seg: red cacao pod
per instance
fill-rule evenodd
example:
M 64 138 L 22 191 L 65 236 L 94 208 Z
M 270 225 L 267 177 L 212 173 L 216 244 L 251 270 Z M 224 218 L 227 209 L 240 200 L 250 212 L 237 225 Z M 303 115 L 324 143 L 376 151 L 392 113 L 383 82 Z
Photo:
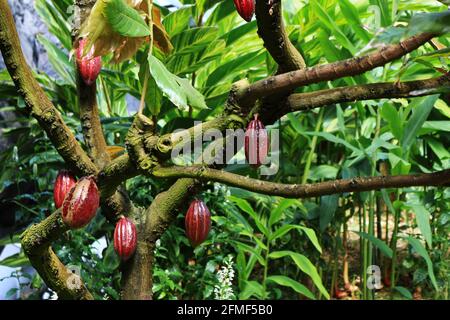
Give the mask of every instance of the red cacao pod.
M 63 203 L 65 196 L 76 183 L 76 179 L 69 171 L 65 170 L 61 170 L 58 174 L 55 182 L 53 194 L 54 196 L 54 200 L 55 206 L 57 209 L 61 207 Z
M 97 77 L 101 70 L 102 64 L 101 57 L 94 57 L 94 46 L 92 46 L 90 50 L 83 57 L 83 53 L 86 43 L 87 45 L 87 39 L 81 39 L 76 50 L 76 60 L 78 68 L 79 73 L 84 82 L 88 85 L 95 83 Z
M 70 227 L 74 229 L 83 227 L 89 223 L 95 215 L 99 205 L 100 195 L 96 183 L 91 175 L 90 177 L 82 177 L 69 192 L 65 198 L 63 203 L 62 216 L 64 222 Z
M 129 218 L 123 217 L 117 222 L 114 233 L 114 246 L 115 250 L 122 260 L 125 261 L 129 259 L 133 254 L 136 248 L 137 241 L 137 237 L 136 228 L 133 222 Z
M 234 3 L 237 10 L 239 14 L 242 18 L 248 22 L 250 22 L 254 14 L 255 10 L 255 0 L 234 0 Z
M 245 155 L 247 160 L 249 164 L 255 167 L 259 167 L 262 163 L 263 164 L 267 156 L 269 144 L 267 131 L 262 123 L 258 118 L 258 115 L 256 114 L 253 120 L 249 123 L 245 135 Z
M 196 247 L 206 240 L 210 229 L 211 223 L 211 216 L 209 210 L 203 201 L 196 199 L 191 203 L 189 208 L 185 217 L 185 224 L 186 234 L 192 246 Z

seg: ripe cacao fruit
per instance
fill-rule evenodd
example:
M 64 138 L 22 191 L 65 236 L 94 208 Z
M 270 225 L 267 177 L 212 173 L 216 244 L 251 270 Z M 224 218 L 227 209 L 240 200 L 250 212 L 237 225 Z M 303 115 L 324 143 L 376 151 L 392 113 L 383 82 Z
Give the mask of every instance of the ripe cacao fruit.
M 84 82 L 88 85 L 95 83 L 97 77 L 101 70 L 102 64 L 101 57 L 94 57 L 94 46 L 92 46 L 90 50 L 83 57 L 83 53 L 86 43 L 87 45 L 87 39 L 81 39 L 76 50 L 76 60 L 78 68 L 79 73 Z
M 185 217 L 185 224 L 186 234 L 192 246 L 196 247 L 204 241 L 205 241 L 208 235 L 210 229 L 211 223 L 211 216 L 209 210 L 203 201 L 196 199 L 191 203 L 189 208 Z
M 267 156 L 269 143 L 268 142 L 268 136 L 267 131 L 262 123 L 258 118 L 257 113 L 254 118 L 249 124 L 245 133 L 245 155 L 247 160 L 250 165 L 256 168 L 263 164 Z
M 242 18 L 248 22 L 250 22 L 254 14 L 255 10 L 255 0 L 234 0 L 234 3 L 237 10 L 239 14 Z
M 62 216 L 63 221 L 70 227 L 74 229 L 83 227 L 89 223 L 95 215 L 98 208 L 100 198 L 98 189 L 93 177 L 82 177 L 69 192 L 65 198 L 63 203 Z
M 63 203 L 65 196 L 76 183 L 76 179 L 69 171 L 65 170 L 61 170 L 58 174 L 55 182 L 53 194 L 54 196 L 54 200 L 55 206 L 57 209 L 61 207 Z
M 129 259 L 133 254 L 136 248 L 137 241 L 137 237 L 136 228 L 133 222 L 129 219 L 123 216 L 117 223 L 115 228 L 114 235 L 114 246 L 115 250 L 122 260 L 125 261 Z

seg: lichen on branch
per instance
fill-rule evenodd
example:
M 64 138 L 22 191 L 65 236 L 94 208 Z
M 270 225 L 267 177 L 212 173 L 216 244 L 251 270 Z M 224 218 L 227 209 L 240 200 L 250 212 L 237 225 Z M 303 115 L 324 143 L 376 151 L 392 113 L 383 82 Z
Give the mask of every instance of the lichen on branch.
M 7 68 L 19 93 L 23 98 L 25 102 L 27 111 L 38 121 L 40 125 L 46 132 L 49 138 L 59 153 L 71 169 L 78 174 L 84 175 L 95 174 L 98 170 L 76 140 L 73 134 L 64 122 L 60 114 L 49 99 L 34 77 L 32 72 L 26 61 L 21 48 L 19 39 L 12 14 L 8 4 L 6 0 L 0 0 L 0 48 Z
M 203 166 L 192 166 L 188 167 L 176 166 L 171 167 L 158 167 L 153 170 L 153 176 L 161 178 L 192 178 L 204 181 L 213 181 L 263 194 L 291 198 L 308 198 L 348 192 L 359 192 L 389 188 L 397 188 L 417 186 L 442 186 L 450 183 L 450 169 L 427 174 L 406 175 L 392 176 L 360 177 L 350 179 L 336 180 L 312 184 L 286 184 L 264 181 L 247 177 L 224 171 L 210 168 Z
M 74 274 L 68 269 L 62 263 L 53 251 L 50 244 L 57 239 L 65 232 L 69 229 L 62 220 L 60 210 L 58 210 L 39 223 L 31 226 L 21 235 L 21 244 L 24 251 L 33 266 L 37 271 L 47 285 L 58 294 L 58 298 L 62 299 L 87 300 L 93 299 L 93 297 L 84 284 L 79 276 Z

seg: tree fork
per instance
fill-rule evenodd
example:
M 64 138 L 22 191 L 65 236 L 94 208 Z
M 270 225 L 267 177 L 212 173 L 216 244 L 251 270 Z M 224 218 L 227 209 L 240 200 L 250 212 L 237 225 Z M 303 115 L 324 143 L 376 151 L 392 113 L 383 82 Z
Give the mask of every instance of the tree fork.
M 418 35 L 411 37 L 397 44 L 387 46 L 371 54 L 365 56 L 353 58 L 328 64 L 298 70 L 270 77 L 256 82 L 248 87 L 241 90 L 237 95 L 236 100 L 242 105 L 253 105 L 256 100 L 272 95 L 285 93 L 300 87 L 321 82 L 334 80 L 345 77 L 358 75 L 386 64 L 391 61 L 395 60 L 415 50 L 437 35 L 429 33 L 423 33 Z

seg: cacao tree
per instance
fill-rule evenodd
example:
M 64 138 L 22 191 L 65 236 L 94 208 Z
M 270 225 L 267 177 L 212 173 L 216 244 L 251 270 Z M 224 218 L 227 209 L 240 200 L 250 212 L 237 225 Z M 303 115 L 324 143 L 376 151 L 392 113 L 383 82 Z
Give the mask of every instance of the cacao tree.
M 340 127 L 346 129 L 342 106 L 353 103 L 356 107 L 350 111 L 355 118 L 373 105 L 360 102 L 401 100 L 422 126 L 438 98 L 448 103 L 449 67 L 437 67 L 423 57 L 431 56 L 441 61 L 448 57 L 448 11 L 441 11 L 433 23 L 423 23 L 420 17 L 407 27 L 389 29 L 377 43 L 358 19 L 358 8 L 348 1 L 338 1 L 343 16 L 352 22 L 352 30 L 343 32 L 336 26 L 327 1 L 307 1 L 297 24 L 318 17 L 320 24 L 310 24 L 318 41 L 302 38 L 303 29 L 286 27 L 281 0 L 181 1 L 188 6 L 172 12 L 152 1 L 99 0 L 75 1 L 77 8 L 70 38 L 61 39 L 73 49 L 73 74 L 66 73 L 68 78 L 74 77 L 79 118 L 83 141 L 78 139 L 62 115 L 63 106 L 51 97 L 25 60 L 13 18 L 7 0 L 0 0 L 0 50 L 16 90 L 23 100 L 23 112 L 35 119 L 74 177 L 65 171 L 55 181 L 54 196 L 56 210 L 43 220 L 28 227 L 21 236 L 22 249 L 45 283 L 63 299 L 92 299 L 93 295 L 84 283 L 74 287 L 66 280 L 73 275 L 52 249 L 52 243 L 74 229 L 88 225 L 98 210 L 114 228 L 114 247 L 121 260 L 121 299 L 152 299 L 153 269 L 157 242 L 175 220 L 180 210 L 186 212 L 185 221 L 186 234 L 193 247 L 201 246 L 211 228 L 211 213 L 204 202 L 193 197 L 213 182 L 261 194 L 291 199 L 321 198 L 321 210 L 328 212 L 343 194 L 370 192 L 373 211 L 374 191 L 384 190 L 383 201 L 393 208 L 390 198 L 399 188 L 426 187 L 442 190 L 450 185 L 450 170 L 447 162 L 422 171 L 404 172 L 402 156 L 410 149 L 418 127 L 402 137 L 403 117 L 390 105 L 376 112 L 374 143 L 361 151 L 356 145 L 322 130 L 325 110 L 336 108 Z M 296 115 L 313 118 L 317 125 L 315 132 L 306 132 L 300 123 L 292 125 L 311 141 L 305 165 L 300 168 L 304 175 L 289 181 L 272 181 L 255 173 L 270 153 L 270 137 L 266 128 L 287 118 L 292 119 Z M 345 172 L 340 180 L 308 181 L 313 156 L 319 148 L 318 137 L 349 148 L 354 154 L 348 157 L 355 163 L 367 158 L 373 165 L 370 175 L 362 176 Z M 119 95 L 125 91 L 139 99 L 138 109 L 125 129 L 124 145 L 110 145 L 100 113 L 103 102 L 112 110 L 110 94 Z M 195 142 L 198 136 L 213 128 L 225 137 L 213 141 L 201 156 L 202 163 L 180 165 L 171 157 L 176 149 Z M 244 154 L 252 168 L 248 176 L 232 172 L 226 165 L 239 150 L 223 153 L 234 136 L 226 133 L 231 129 L 245 129 Z M 166 182 L 147 208 L 138 206 L 126 181 L 139 176 Z M 267 220 L 269 228 L 259 221 L 257 227 L 269 241 L 297 227 L 303 231 L 316 248 L 320 249 L 314 231 L 301 225 L 269 233 L 284 211 L 281 205 Z M 229 47 L 246 37 L 246 33 L 257 34 L 261 40 L 255 44 L 250 40 L 244 52 L 222 66 L 217 62 Z M 165 121 L 165 116 L 176 113 L 204 121 L 174 132 L 175 125 Z M 377 167 L 379 150 L 397 150 L 389 154 L 395 164 L 390 172 L 384 173 Z M 280 276 L 268 277 L 266 267 L 264 279 L 289 287 L 310 298 L 309 290 Z M 304 259 L 298 253 L 280 251 L 270 254 L 270 247 L 260 243 L 256 245 L 267 251 L 266 259 L 279 259 L 289 256 L 296 262 Z M 423 77 L 408 77 L 409 64 L 420 63 L 429 68 Z M 381 82 L 390 68 L 402 58 L 404 62 L 397 71 L 396 81 Z M 330 298 L 315 269 L 308 274 L 322 295 Z M 380 22 L 385 29 L 393 24 L 392 16 L 383 14 Z M 239 207 L 255 219 L 254 211 L 236 198 Z M 341 41 L 342 51 L 330 47 L 332 37 Z M 381 117 L 388 122 L 390 131 L 380 132 Z M 425 46 L 433 50 L 406 60 Z M 337 153 L 330 158 L 343 162 L 346 155 Z M 359 48 L 354 44 L 350 34 L 362 39 Z M 332 215 L 319 222 L 325 228 Z M 395 260 L 387 246 L 379 245 Z M 374 220 L 367 222 L 372 234 Z M 224 15 L 235 17 L 224 23 Z M 223 29 L 227 32 L 218 37 L 218 29 Z M 397 239 L 394 235 L 391 240 L 395 249 Z M 297 6 L 287 0 L 282 5 Z M 264 66 L 264 70 L 254 68 L 255 64 Z M 101 77 L 103 73 L 109 76 L 108 82 Z M 334 296 L 343 295 L 337 288 Z M 390 279 L 395 283 L 394 270 Z M 139 90 L 129 89 L 134 84 Z

